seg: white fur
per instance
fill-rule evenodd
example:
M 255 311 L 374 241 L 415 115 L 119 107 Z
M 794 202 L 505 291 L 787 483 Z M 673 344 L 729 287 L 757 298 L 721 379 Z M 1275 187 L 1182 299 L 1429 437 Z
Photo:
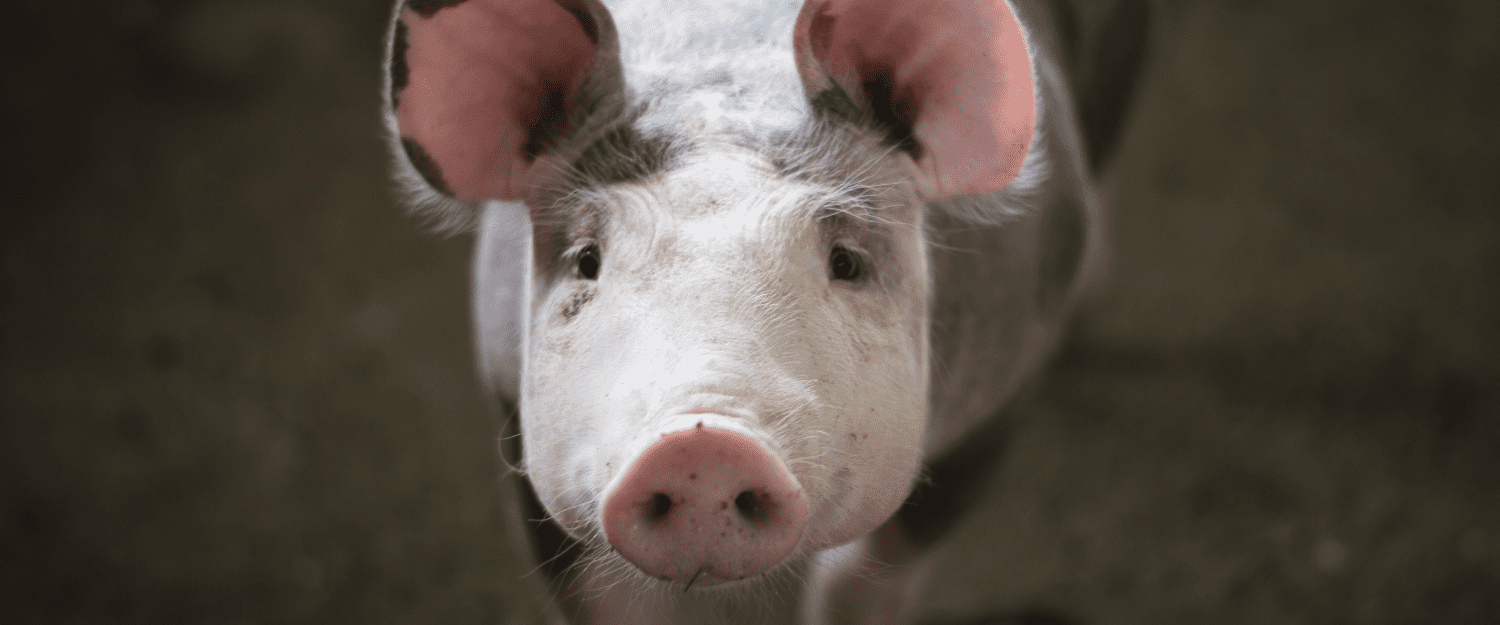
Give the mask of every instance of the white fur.
M 919 459 L 927 388 L 926 275 L 920 208 L 914 201 L 891 215 L 896 264 L 880 270 L 905 276 L 901 293 L 891 293 L 880 284 L 853 285 L 830 280 L 826 266 L 828 250 L 817 216 L 827 189 L 784 181 L 754 154 L 721 144 L 651 182 L 614 187 L 605 193 L 610 232 L 594 297 L 569 321 L 558 316 L 575 292 L 569 284 L 539 292 L 547 283 L 534 281 L 521 401 L 527 472 L 549 512 L 578 537 L 598 543 L 599 505 L 611 485 L 640 452 L 664 434 L 705 419 L 743 430 L 783 460 L 806 492 L 812 516 L 798 551 L 807 552 L 844 542 L 870 530 L 890 515 L 907 493 Z

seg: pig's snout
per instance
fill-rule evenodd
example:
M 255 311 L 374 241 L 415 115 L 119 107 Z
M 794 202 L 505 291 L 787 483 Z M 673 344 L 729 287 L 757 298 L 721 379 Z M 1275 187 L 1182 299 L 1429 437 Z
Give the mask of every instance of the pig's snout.
M 781 561 L 799 542 L 807 520 L 808 505 L 802 489 L 768 451 L 748 436 L 699 423 L 695 428 L 667 434 L 640 455 L 605 500 L 602 518 L 606 539 L 620 554 L 648 575 L 700 587 L 748 577 L 764 571 Z

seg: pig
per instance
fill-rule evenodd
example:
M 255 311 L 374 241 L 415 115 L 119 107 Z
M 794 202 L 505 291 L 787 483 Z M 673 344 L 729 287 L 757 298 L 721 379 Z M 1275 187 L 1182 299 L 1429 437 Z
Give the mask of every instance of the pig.
M 473 311 L 478 370 L 489 395 L 519 419 L 506 424 L 528 503 L 548 522 L 536 530 L 539 543 L 570 548 L 564 566 L 550 566 L 556 598 L 545 616 L 553 622 L 617 623 L 854 622 L 849 605 L 881 582 L 858 568 L 894 548 L 873 543 L 912 491 L 924 463 L 958 449 L 990 420 L 1052 345 L 1075 299 L 1102 274 L 1107 216 L 1081 135 L 1049 8 L 1044 2 L 992 0 L 845 0 L 688 2 L 568 0 L 408 0 L 397 3 L 389 31 L 384 114 L 398 188 L 408 206 L 444 232 L 474 232 Z

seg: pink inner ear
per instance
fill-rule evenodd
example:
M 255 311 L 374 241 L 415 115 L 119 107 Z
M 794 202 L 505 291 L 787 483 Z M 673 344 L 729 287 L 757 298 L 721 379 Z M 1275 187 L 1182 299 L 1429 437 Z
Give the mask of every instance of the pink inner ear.
M 531 130 L 545 121 L 542 116 L 562 113 L 547 106 L 559 97 L 569 104 L 589 67 L 596 48 L 577 19 L 554 0 L 467 0 L 424 18 L 408 9 L 401 14 L 407 29 L 406 61 L 409 69 L 407 87 L 400 94 L 396 117 L 401 136 L 415 141 L 435 163 L 446 186 L 459 200 L 524 199 L 533 180 L 533 161 L 523 151 Z
M 796 24 L 795 42 L 799 70 L 810 92 L 827 87 L 824 72 L 855 98 L 865 98 L 865 84 L 885 80 L 892 96 L 894 113 L 910 124 L 917 147 L 914 153 L 916 191 L 926 200 L 1000 190 L 1020 173 L 1035 126 L 1035 95 L 1031 60 L 1019 22 L 1004 0 L 958 2 L 951 0 L 808 0 Z

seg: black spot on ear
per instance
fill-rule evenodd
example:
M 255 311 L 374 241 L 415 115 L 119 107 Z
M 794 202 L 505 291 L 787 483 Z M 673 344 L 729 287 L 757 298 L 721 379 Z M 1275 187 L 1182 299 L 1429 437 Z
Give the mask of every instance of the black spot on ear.
M 557 0 L 558 5 L 573 15 L 591 41 L 597 45 L 599 41 L 599 28 L 593 16 L 587 9 L 583 2 L 576 0 Z
M 835 83 L 812 98 L 809 103 L 817 113 L 849 122 L 860 126 L 873 128 L 882 135 L 886 143 L 910 154 L 915 158 L 919 157 L 920 146 L 913 140 L 911 121 L 912 113 L 909 99 L 900 97 L 894 92 L 891 71 L 876 71 L 867 74 L 862 87 L 869 106 L 868 110 L 856 103 L 847 92 Z
M 407 63 L 406 55 L 408 48 L 408 31 L 405 22 L 398 19 L 396 23 L 390 63 L 390 71 L 392 79 L 390 97 L 391 105 L 394 110 L 399 104 L 399 94 L 408 86 L 409 76 L 409 67 Z
M 442 9 L 460 4 L 466 0 L 407 0 L 407 7 L 418 14 L 425 18 L 429 18 L 437 12 Z
M 402 136 L 401 142 L 409 160 L 413 166 L 422 176 L 426 182 L 436 190 L 450 197 L 454 195 L 442 177 L 440 167 L 425 151 L 417 142 Z
M 548 82 L 543 85 L 542 103 L 537 112 L 536 118 L 528 130 L 527 141 L 522 145 L 523 155 L 530 161 L 534 161 L 542 152 L 549 145 L 559 136 L 566 127 L 567 117 L 565 106 L 565 89 L 563 85 L 553 82 Z
M 893 70 L 889 68 L 876 68 L 866 72 L 862 86 L 874 120 L 885 133 L 887 142 L 901 150 L 909 152 L 915 160 L 920 157 L 920 148 L 912 138 L 913 113 L 911 99 L 908 94 L 896 92 Z
M 561 315 L 565 321 L 569 321 L 579 313 L 582 308 L 592 300 L 595 295 L 595 289 L 589 288 L 575 293 L 561 311 Z

